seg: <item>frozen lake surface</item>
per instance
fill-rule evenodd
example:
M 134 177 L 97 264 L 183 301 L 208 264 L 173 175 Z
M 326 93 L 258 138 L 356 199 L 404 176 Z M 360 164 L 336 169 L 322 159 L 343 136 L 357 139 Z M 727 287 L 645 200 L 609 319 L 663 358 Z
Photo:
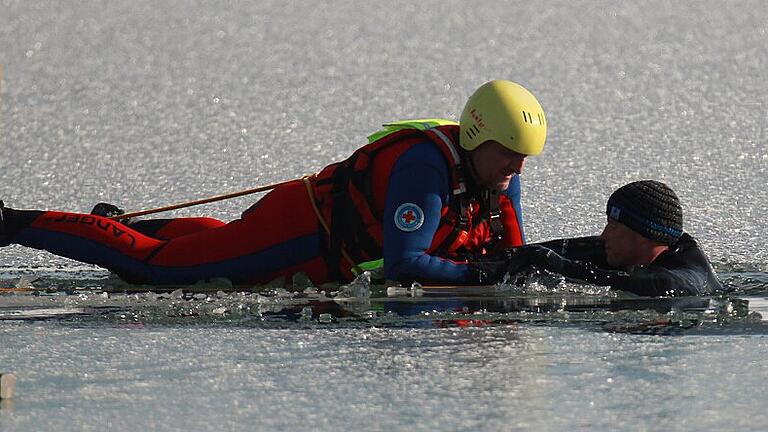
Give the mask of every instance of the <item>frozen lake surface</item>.
M 714 2 L 394 2 L 163 2 L 83 3 L 4 0 L 0 17 L 0 120 L 0 197 L 11 207 L 87 211 L 99 200 L 138 210 L 294 178 L 346 157 L 383 123 L 406 118 L 457 117 L 467 96 L 484 81 L 501 78 L 519 81 L 535 93 L 547 112 L 550 132 L 544 154 L 528 160 L 523 177 L 523 207 L 528 241 L 599 233 L 604 223 L 604 203 L 611 191 L 629 181 L 650 178 L 668 182 L 683 200 L 686 230 L 699 239 L 732 294 L 699 310 L 664 309 L 620 311 L 609 306 L 623 299 L 607 291 L 545 281 L 494 296 L 476 315 L 458 305 L 416 299 L 409 309 L 377 292 L 340 305 L 302 292 L 266 296 L 211 292 L 194 298 L 92 294 L 0 295 L 0 370 L 17 374 L 17 397 L 0 403 L 0 431 L 162 430 L 765 430 L 768 400 L 760 384 L 768 379 L 768 248 L 768 79 L 768 11 L 761 1 Z M 34 250 L 13 246 L 0 249 L 0 287 L 15 286 L 23 279 L 42 289 L 107 288 L 116 283 L 105 271 Z M 257 198 L 246 197 L 169 214 L 235 218 Z

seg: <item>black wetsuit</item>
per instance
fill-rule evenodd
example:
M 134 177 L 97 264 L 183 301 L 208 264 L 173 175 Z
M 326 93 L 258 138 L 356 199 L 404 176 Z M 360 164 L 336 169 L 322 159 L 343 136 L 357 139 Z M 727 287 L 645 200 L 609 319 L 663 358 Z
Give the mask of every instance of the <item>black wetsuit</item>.
M 679 240 L 647 266 L 638 266 L 629 271 L 611 269 L 605 262 L 604 248 L 597 237 L 558 240 L 520 248 L 512 258 L 514 265 L 526 264 L 545 269 L 564 276 L 600 286 L 609 286 L 613 289 L 625 291 L 644 296 L 692 296 L 711 295 L 724 290 L 708 259 L 694 238 L 686 233 Z

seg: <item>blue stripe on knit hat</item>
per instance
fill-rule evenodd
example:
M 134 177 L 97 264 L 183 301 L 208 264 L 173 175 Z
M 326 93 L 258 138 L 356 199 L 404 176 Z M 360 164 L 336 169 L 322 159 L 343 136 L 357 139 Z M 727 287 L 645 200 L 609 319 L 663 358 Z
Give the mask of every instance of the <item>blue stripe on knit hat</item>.
M 609 217 L 619 222 L 622 222 L 622 215 L 627 216 L 634 220 L 638 224 L 656 231 L 670 235 L 676 238 L 682 236 L 683 232 L 671 227 L 662 225 L 641 216 L 625 208 L 613 204 L 609 213 Z

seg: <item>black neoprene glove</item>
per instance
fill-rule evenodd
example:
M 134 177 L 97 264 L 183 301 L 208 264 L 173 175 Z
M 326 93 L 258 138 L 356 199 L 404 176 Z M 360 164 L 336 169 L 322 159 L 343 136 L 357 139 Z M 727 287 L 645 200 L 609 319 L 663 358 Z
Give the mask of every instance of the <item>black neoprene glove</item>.
M 520 247 L 516 253 L 518 260 L 523 261 L 530 265 L 557 273 L 561 273 L 566 263 L 567 259 L 548 248 L 537 244 Z
M 481 285 L 490 284 L 501 282 L 506 274 L 515 275 L 524 270 L 532 264 L 531 259 L 531 253 L 525 249 L 528 247 L 514 248 L 507 249 L 502 252 L 491 257 L 485 257 L 471 261 L 470 266 L 476 283 Z
M 628 273 L 620 270 L 602 268 L 587 260 L 575 260 L 566 258 L 550 249 L 540 245 L 530 245 L 519 249 L 518 254 L 524 255 L 530 264 L 537 268 L 547 270 L 569 278 L 576 279 L 586 282 L 604 286 L 609 285 L 613 286 L 616 285 L 627 284 L 631 279 Z
M 602 241 L 597 237 L 582 237 L 578 238 L 553 240 L 542 244 L 532 244 L 516 248 L 506 249 L 501 253 L 489 258 L 484 257 L 471 263 L 475 282 L 479 284 L 486 284 L 497 283 L 503 279 L 506 274 L 515 275 L 525 270 L 531 266 L 567 276 L 588 280 L 594 279 L 596 267 L 605 262 L 605 254 Z M 560 253 L 556 252 L 551 248 L 556 248 Z
M 589 236 L 585 237 L 565 238 L 547 241 L 537 244 L 552 250 L 560 256 L 569 260 L 582 261 L 588 261 L 600 267 L 607 267 L 605 254 L 604 243 L 598 236 Z

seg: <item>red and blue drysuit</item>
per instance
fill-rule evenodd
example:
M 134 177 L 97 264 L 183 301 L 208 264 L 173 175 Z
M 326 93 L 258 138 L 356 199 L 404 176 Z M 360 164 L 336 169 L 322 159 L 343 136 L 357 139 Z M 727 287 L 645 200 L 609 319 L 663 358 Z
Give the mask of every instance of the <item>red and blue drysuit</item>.
M 108 268 L 130 282 L 161 284 L 185 284 L 212 278 L 227 278 L 236 284 L 263 283 L 304 271 L 314 283 L 351 280 L 353 265 L 383 258 L 386 278 L 462 284 L 478 283 L 471 261 L 497 250 L 524 244 L 519 177 L 514 177 L 506 191 L 496 195 L 472 183 L 465 164 L 466 156 L 457 144 L 459 129 L 455 122 L 425 123 L 403 122 L 391 130 L 386 130 L 343 162 L 327 166 L 317 175 L 276 188 L 243 213 L 241 218 L 225 224 L 211 218 L 187 218 L 140 221 L 129 226 L 97 215 L 58 212 L 4 209 L 6 235 L 9 241 Z

